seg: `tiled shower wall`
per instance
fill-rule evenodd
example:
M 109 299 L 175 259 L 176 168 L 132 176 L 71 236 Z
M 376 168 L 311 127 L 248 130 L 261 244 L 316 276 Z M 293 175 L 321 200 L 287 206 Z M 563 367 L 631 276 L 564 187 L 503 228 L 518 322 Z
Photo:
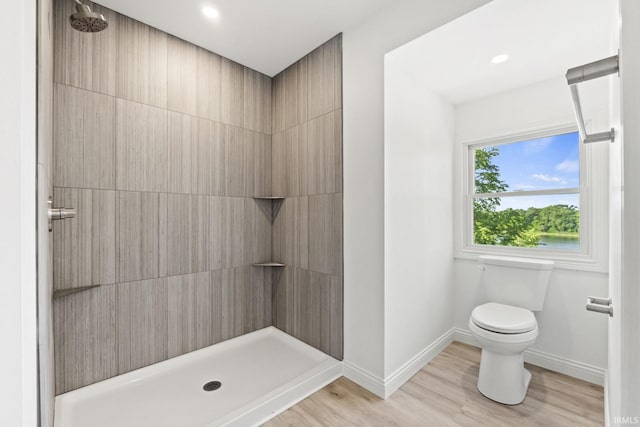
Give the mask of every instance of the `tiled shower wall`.
M 74 7 L 73 1 L 55 0 L 54 141 L 53 179 L 55 205 L 77 208 L 77 219 L 56 222 L 54 232 L 54 291 L 96 285 L 100 287 L 54 299 L 55 374 L 57 394 L 234 337 L 272 324 L 272 270 L 249 265 L 272 259 L 272 202 L 255 200 L 251 196 L 271 195 L 271 78 L 107 9 L 92 5 L 109 19 L 108 30 L 90 35 L 72 30 L 67 20 Z
M 287 196 L 274 219 L 273 234 L 273 256 L 288 266 L 274 276 L 273 289 L 273 321 L 275 326 L 341 360 L 343 353 L 343 252 L 342 135 L 342 40 L 340 34 L 288 68 L 273 79 L 273 101 L 272 182 L 274 195 Z

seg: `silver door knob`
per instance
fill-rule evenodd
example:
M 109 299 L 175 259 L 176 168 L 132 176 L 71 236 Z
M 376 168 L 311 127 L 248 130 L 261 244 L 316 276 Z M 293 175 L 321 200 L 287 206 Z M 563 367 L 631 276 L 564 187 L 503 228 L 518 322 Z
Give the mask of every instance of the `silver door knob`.
M 60 220 L 72 218 L 75 218 L 76 214 L 76 210 L 73 208 L 51 208 L 48 212 L 49 218 L 52 220 Z
M 48 202 L 48 222 L 50 233 L 53 229 L 53 221 L 74 218 L 76 217 L 76 210 L 73 208 L 54 208 L 51 198 Z

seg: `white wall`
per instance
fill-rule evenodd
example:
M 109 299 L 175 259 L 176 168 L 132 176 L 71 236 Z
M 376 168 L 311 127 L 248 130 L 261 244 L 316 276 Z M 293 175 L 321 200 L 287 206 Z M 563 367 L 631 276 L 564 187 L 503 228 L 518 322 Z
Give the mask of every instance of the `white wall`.
M 0 390 L 0 424 L 8 426 L 35 426 L 37 422 L 36 300 L 35 235 L 35 184 L 36 168 L 35 119 L 36 105 L 35 91 L 36 5 L 35 0 L 25 0 L 16 2 L 5 2 L 0 21 L 0 51 L 3 55 L 3 63 L 0 69 L 0 134 L 2 138 L 0 145 L 2 152 L 0 156 L 0 198 L 3 207 L 0 211 L 0 270 L 2 274 L 0 282 L 0 340 L 2 347 L 0 354 L 0 376 L 2 383 Z
M 350 377 L 363 385 L 363 376 L 379 381 L 385 376 L 384 351 L 384 296 L 385 292 L 384 271 L 384 113 L 384 55 L 399 46 L 487 2 L 487 0 L 459 0 L 447 3 L 436 0 L 407 0 L 395 2 L 358 26 L 343 33 L 343 121 L 344 187 L 344 258 L 345 264 L 344 303 L 345 365 L 353 367 L 362 375 Z
M 450 331 L 453 323 L 453 242 L 452 238 L 453 178 L 454 109 L 452 104 L 426 87 L 423 83 L 412 78 L 413 73 L 408 73 L 406 61 L 392 52 L 385 57 L 385 188 L 384 206 L 385 242 L 384 260 L 385 272 L 385 378 L 391 377 L 408 361 L 425 350 L 442 336 Z
M 544 309 L 536 315 L 540 328 L 540 335 L 532 349 L 600 368 L 606 368 L 607 358 L 607 317 L 585 311 L 586 296 L 607 295 L 608 277 L 607 273 L 560 269 L 556 268 L 552 274 Z M 575 123 L 567 85 L 563 77 L 557 78 L 457 106 L 455 111 L 456 147 L 456 215 L 456 224 L 460 224 L 460 212 L 462 184 L 460 178 L 460 161 L 463 142 L 483 140 L 531 130 L 565 125 Z M 480 276 L 476 263 L 468 260 L 456 259 L 455 264 L 455 326 L 466 330 L 470 312 L 477 305 L 485 301 L 479 282 Z M 594 180 L 595 184 L 594 193 L 599 193 L 599 220 L 600 244 L 605 253 L 608 247 L 607 232 L 608 143 L 591 144 L 588 149 L 596 164 Z M 608 84 L 604 81 L 581 89 L 585 116 L 595 128 L 609 125 Z M 461 236 L 457 233 L 458 242 Z
M 500 93 L 456 106 L 456 141 L 461 142 L 475 141 L 538 129 L 542 127 L 560 126 L 575 123 L 568 87 L 564 78 L 560 75 L 556 78 Z M 593 103 L 584 99 L 584 108 L 592 108 Z M 584 87 L 580 87 L 581 95 L 585 99 Z M 608 104 L 605 97 L 605 111 Z

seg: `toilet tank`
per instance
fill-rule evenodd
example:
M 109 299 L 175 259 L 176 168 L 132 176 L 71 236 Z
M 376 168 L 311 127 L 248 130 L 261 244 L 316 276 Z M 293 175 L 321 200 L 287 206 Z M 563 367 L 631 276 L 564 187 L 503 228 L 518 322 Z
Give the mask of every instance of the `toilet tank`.
M 483 255 L 478 257 L 478 261 L 483 268 L 482 281 L 488 301 L 500 303 L 524 308 L 534 311 L 540 311 L 543 307 L 546 293 L 552 270 L 555 262 L 548 260 L 500 256 L 487 256 Z

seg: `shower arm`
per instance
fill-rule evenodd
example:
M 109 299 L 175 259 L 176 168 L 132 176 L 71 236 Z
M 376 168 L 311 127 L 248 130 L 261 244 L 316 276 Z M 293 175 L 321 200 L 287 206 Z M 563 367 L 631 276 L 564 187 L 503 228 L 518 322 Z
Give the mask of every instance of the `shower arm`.
M 569 85 L 577 123 L 581 140 L 585 143 L 608 141 L 614 142 L 615 131 L 612 127 L 610 131 L 592 134 L 587 133 L 583 116 L 578 89 L 577 85 L 582 82 L 594 79 L 616 73 L 619 73 L 619 55 L 615 55 L 604 59 L 573 68 L 569 69 L 566 74 L 567 81 Z

